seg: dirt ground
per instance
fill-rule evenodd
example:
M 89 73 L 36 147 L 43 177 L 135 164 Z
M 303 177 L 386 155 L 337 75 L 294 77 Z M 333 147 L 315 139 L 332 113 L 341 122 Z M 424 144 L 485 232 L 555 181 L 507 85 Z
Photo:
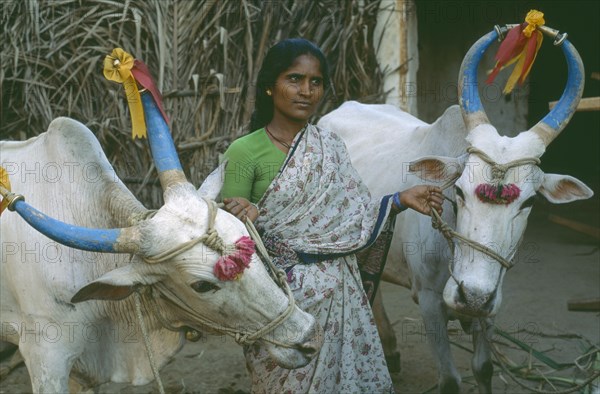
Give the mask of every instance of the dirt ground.
M 593 298 L 600 299 L 600 255 L 598 239 L 573 230 L 549 220 L 549 214 L 560 215 L 599 228 L 600 200 L 596 196 L 594 200 L 555 207 L 543 202 L 534 208 L 516 266 L 505 277 L 503 304 L 496 320 L 497 327 L 556 361 L 562 363 L 572 362 L 591 344 L 600 346 L 600 312 L 572 312 L 567 309 L 567 302 L 574 299 Z M 230 337 L 211 337 L 187 345 L 160 373 L 167 393 L 197 393 L 242 394 L 250 391 L 250 381 L 245 369 L 242 351 Z M 388 313 L 394 324 L 402 357 L 402 371 L 392 377 L 397 393 L 411 393 L 435 392 L 437 372 L 425 338 L 425 331 L 416 306 L 410 299 L 408 290 L 384 283 L 382 287 Z M 460 331 L 459 325 L 452 322 L 452 341 L 461 347 L 453 346 L 453 353 L 463 380 L 461 387 L 462 393 L 477 393 L 470 371 L 470 353 L 466 350 L 471 348 L 470 337 Z M 0 383 L 0 393 L 30 393 L 29 381 L 26 369 L 22 364 Z M 158 388 L 153 384 L 137 387 L 121 384 L 105 384 L 95 389 L 95 393 L 156 393 Z M 528 353 L 517 349 L 515 345 L 497 335 L 495 339 L 500 342 L 499 349 L 513 362 L 527 365 L 530 358 Z M 503 373 L 496 373 L 494 380 L 494 393 L 520 393 L 526 391 L 514 383 Z M 538 375 L 549 370 L 544 364 L 534 359 L 531 365 Z M 569 376 L 575 376 L 571 368 L 563 373 Z M 587 338 L 587 342 L 577 336 Z

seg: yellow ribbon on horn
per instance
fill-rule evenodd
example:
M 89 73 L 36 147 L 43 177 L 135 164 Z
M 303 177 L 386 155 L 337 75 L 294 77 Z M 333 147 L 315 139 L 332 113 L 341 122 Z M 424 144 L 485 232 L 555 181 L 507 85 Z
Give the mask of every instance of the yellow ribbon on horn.
M 528 24 L 522 31 L 523 36 L 526 37 L 527 42 L 524 49 L 517 56 L 507 63 L 507 65 L 517 62 L 506 83 L 503 93 L 506 94 L 510 93 L 518 82 L 523 83 L 523 82 L 529 73 L 543 40 L 543 34 L 536 28 L 545 24 L 544 15 L 542 12 L 535 10 L 531 10 L 527 15 L 525 20 Z M 527 51 L 531 52 L 531 56 L 529 58 L 525 55 Z M 533 40 L 531 44 L 528 44 L 529 40 Z M 535 37 L 530 37 L 535 33 L 536 33 Z
M 528 24 L 522 32 L 525 36 L 529 38 L 532 34 L 539 26 L 543 26 L 545 24 L 544 13 L 537 10 L 530 10 L 526 16 L 525 20 Z
M 506 37 L 500 46 L 495 57 L 496 64 L 486 82 L 491 84 L 499 72 L 512 64 L 516 63 L 514 68 L 506 83 L 503 93 L 508 94 L 512 91 L 517 83 L 522 84 L 530 72 L 543 40 L 543 34 L 538 28 L 545 24 L 544 15 L 542 12 L 535 10 L 530 10 L 526 16 L 525 22 L 514 27 L 509 31 Z
M 115 48 L 110 55 L 107 55 L 104 60 L 104 66 L 103 73 L 106 79 L 120 83 L 122 83 L 125 90 L 132 121 L 132 138 L 146 138 L 146 127 L 143 108 L 139 91 L 137 87 L 137 83 L 131 71 L 134 65 L 134 57 L 120 48 Z
M 7 171 L 2 167 L 0 165 L 0 187 L 4 188 L 5 189 L 9 192 L 11 191 L 11 187 L 10 182 Z M 8 201 L 4 195 L 5 194 L 1 195 L 3 196 L 2 200 L 0 203 L 0 215 L 1 215 L 8 205 Z

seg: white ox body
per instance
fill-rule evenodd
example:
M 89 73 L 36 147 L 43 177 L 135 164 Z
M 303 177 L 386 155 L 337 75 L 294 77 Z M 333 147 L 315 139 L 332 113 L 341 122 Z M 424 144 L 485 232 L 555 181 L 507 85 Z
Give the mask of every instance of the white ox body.
M 509 261 L 513 258 L 524 232 L 534 195 L 538 192 L 555 204 L 592 197 L 592 191 L 577 179 L 564 175 L 545 174 L 536 166 L 511 168 L 506 174 L 505 182 L 518 185 L 521 191 L 519 198 L 511 203 L 498 205 L 481 202 L 473 193 L 476 186 L 489 180 L 489 165 L 473 154 L 464 154 L 468 145 L 478 148 L 500 164 L 531 157 L 540 157 L 546 148 L 539 136 L 526 131 L 513 138 L 501 137 L 491 125 L 481 125 L 467 134 L 459 106 L 450 107 L 434 124 L 429 125 L 389 105 L 365 105 L 354 102 L 348 102 L 321 119 L 319 125 L 340 135 L 347 145 L 353 164 L 375 197 L 390 194 L 424 182 L 440 185 L 452 177 L 460 175 L 454 186 L 446 190 L 445 194 L 457 202 L 457 216 L 450 203 L 445 203 L 443 219 L 461 234 L 492 249 Z M 481 392 L 491 392 L 491 366 L 489 346 L 480 331 L 488 327 L 501 302 L 501 287 L 505 269 L 490 257 L 459 243 L 453 256 L 445 238 L 431 226 L 431 218 L 409 210 L 398 215 L 393 241 L 388 256 L 383 279 L 412 288 L 414 300 L 419 303 L 427 334 L 438 365 L 440 392 L 457 392 L 460 378 L 451 356 L 446 326 L 449 318 L 459 317 L 464 327 L 469 327 L 471 318 L 481 318 L 486 327 L 481 327 L 477 319 L 472 323 L 475 353 L 472 365 Z M 374 310 L 387 357 L 395 352 L 396 340 L 380 302 L 377 298 Z M 450 279 L 449 264 L 453 265 L 454 279 Z M 414 173 L 408 172 L 410 162 Z M 462 282 L 462 293 L 457 287 Z
M 173 327 L 202 330 L 203 326 L 197 316 L 240 331 L 255 330 L 272 321 L 286 309 L 289 301 L 283 291 L 277 287 L 256 255 L 239 280 L 219 281 L 212 273 L 218 254 L 201 243 L 164 262 L 148 264 L 137 255 L 88 252 L 72 249 L 50 240 L 27 224 L 17 213 L 6 210 L 1 217 L 1 244 L 0 287 L 1 339 L 18 345 L 29 371 L 34 392 L 68 392 L 68 376 L 72 369 L 96 384 L 108 381 L 129 382 L 138 385 L 148 383 L 153 377 L 130 293 L 137 287 L 152 286 L 156 299 L 146 292 L 142 296 L 142 309 L 156 363 L 161 368 L 181 347 L 186 339 L 183 332 L 166 330 L 157 319 L 158 313 Z M 93 228 L 114 228 L 131 226 L 139 222 L 140 255 L 154 256 L 204 234 L 208 225 L 208 205 L 190 183 L 166 189 L 166 203 L 151 219 L 141 220 L 147 211 L 123 185 L 108 162 L 97 140 L 83 124 L 67 118 L 59 118 L 51 123 L 48 132 L 24 142 L 0 142 L 1 163 L 9 174 L 13 192 L 24 195 L 27 203 L 62 222 Z M 320 328 L 313 317 L 295 307 L 291 317 L 267 336 L 289 346 L 281 347 L 266 343 L 278 364 L 290 368 L 306 365 L 318 350 Z M 243 224 L 227 212 L 218 210 L 214 226 L 226 244 L 232 244 L 247 233 Z M 71 298 L 82 289 L 85 302 L 73 303 Z M 208 186 L 210 197 L 214 198 L 221 186 L 217 184 Z M 165 301 L 162 295 L 167 294 L 177 303 Z
M 346 143 L 352 162 L 374 197 L 380 197 L 423 183 L 422 179 L 409 171 L 409 164 L 415 159 L 430 155 L 457 157 L 465 153 L 467 132 L 458 106 L 452 106 L 433 124 L 428 124 L 390 105 L 367 105 L 349 101 L 325 116 L 319 121 L 318 125 L 336 132 Z M 431 219 L 412 210 L 407 210 L 397 216 L 395 229 L 382 279 L 411 289 L 413 298 L 419 305 L 428 333 L 439 338 L 447 338 L 446 326 L 448 315 L 441 293 L 449 277 L 447 267 L 451 254 L 443 236 L 431 227 Z M 397 373 L 400 368 L 396 337 L 383 307 L 380 292 L 377 293 L 373 308 L 389 369 Z M 451 356 L 448 341 L 430 341 L 439 364 L 437 368 L 444 369 Z M 455 224 L 455 218 L 451 205 L 445 202 L 443 219 L 451 225 Z M 432 331 L 434 327 L 442 332 L 436 334 Z M 450 195 L 454 192 L 450 190 L 445 195 Z

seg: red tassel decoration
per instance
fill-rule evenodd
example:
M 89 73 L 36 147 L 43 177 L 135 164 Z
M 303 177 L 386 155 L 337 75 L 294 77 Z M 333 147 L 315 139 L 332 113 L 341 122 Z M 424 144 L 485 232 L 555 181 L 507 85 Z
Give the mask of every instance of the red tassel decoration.
M 545 24 L 543 13 L 536 10 L 531 10 L 527 15 L 524 23 L 511 29 L 502 43 L 495 57 L 497 63 L 485 82 L 491 84 L 500 71 L 512 64 L 516 63 L 503 91 L 504 95 L 510 93 L 517 82 L 522 85 L 530 71 L 543 39 L 543 34 L 535 28 Z
M 248 268 L 253 254 L 255 253 L 255 243 L 249 236 L 244 236 L 235 242 L 236 250 L 234 253 L 227 256 L 220 257 L 215 265 L 213 273 L 220 281 L 228 281 L 238 279 L 246 268 Z
M 247 236 L 243 236 L 235 243 L 237 251 L 236 254 L 240 259 L 244 267 L 248 267 L 252 256 L 255 252 L 255 243 L 251 238 Z
M 241 272 L 237 263 L 230 258 L 230 256 L 224 256 L 219 258 L 214 268 L 214 273 L 217 278 L 222 281 L 228 281 L 237 279 Z

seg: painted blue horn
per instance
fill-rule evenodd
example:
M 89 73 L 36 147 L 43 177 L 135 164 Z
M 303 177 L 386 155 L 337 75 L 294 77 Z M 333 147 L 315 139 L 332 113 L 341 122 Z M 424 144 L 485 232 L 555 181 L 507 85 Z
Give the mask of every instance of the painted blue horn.
M 40 232 L 51 239 L 61 244 L 74 248 L 87 251 L 110 253 L 136 253 L 140 250 L 137 232 L 137 227 L 133 227 L 116 229 L 95 229 L 72 225 L 67 224 L 58 220 L 52 218 L 44 214 L 25 202 L 22 196 L 13 194 L 12 200 L 9 204 L 8 209 L 12 211 L 16 211 L 27 223 Z
M 151 94 L 147 91 L 141 94 L 145 117 L 148 134 L 148 139 L 154 163 L 157 169 L 163 191 L 176 184 L 187 183 L 187 180 L 181 166 L 171 134 L 168 126 Z
M 578 52 L 572 44 L 566 39 L 564 39 L 561 46 L 567 62 L 568 74 L 566 86 L 558 102 L 546 116 L 529 130 L 538 135 L 547 146 L 555 139 L 566 126 L 575 112 L 582 96 L 585 83 L 585 75 L 583 63 Z
M 568 65 L 568 77 L 565 89 L 558 103 L 543 119 L 529 130 L 538 135 L 547 146 L 565 127 L 574 113 L 582 96 L 584 85 L 584 70 L 582 61 L 576 49 L 566 38 L 566 33 L 560 34 L 558 31 L 542 25 L 538 29 L 555 40 L 554 45 L 561 45 Z M 467 129 L 471 130 L 480 124 L 489 123 L 480 99 L 477 87 L 477 68 L 486 50 L 498 37 L 503 28 L 498 28 L 482 37 L 472 46 L 463 59 L 459 74 L 459 102 Z M 513 25 L 508 25 L 505 29 Z
M 481 124 L 490 124 L 489 120 L 485 112 L 481 102 L 478 90 L 477 73 L 478 66 L 485 52 L 493 42 L 497 40 L 499 33 L 495 30 L 482 37 L 469 49 L 462 62 L 459 74 L 458 89 L 458 93 L 459 103 L 466 126 L 469 131 Z

